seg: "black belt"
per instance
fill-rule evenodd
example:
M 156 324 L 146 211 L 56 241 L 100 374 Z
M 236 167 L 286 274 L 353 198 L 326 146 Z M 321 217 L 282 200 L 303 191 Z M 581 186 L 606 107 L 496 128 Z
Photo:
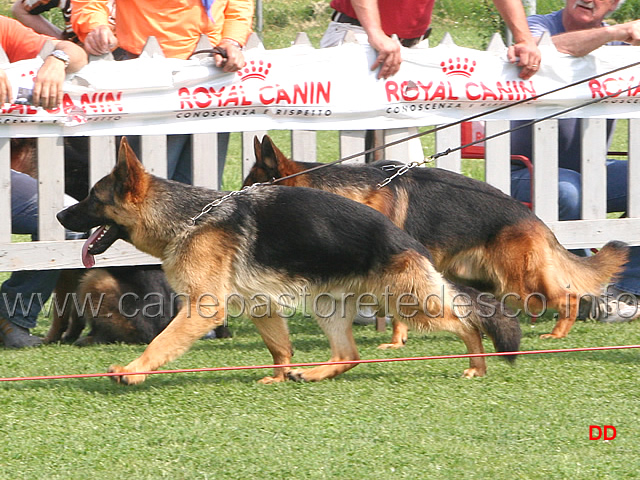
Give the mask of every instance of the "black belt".
M 343 23 L 350 24 L 356 26 L 362 26 L 358 19 L 349 16 L 343 13 L 336 11 L 332 15 L 331 20 L 339 23 Z M 430 27 L 426 29 L 424 34 L 418 37 L 407 39 L 399 38 L 400 43 L 406 48 L 410 48 L 416 45 L 425 39 L 429 37 L 432 29 Z

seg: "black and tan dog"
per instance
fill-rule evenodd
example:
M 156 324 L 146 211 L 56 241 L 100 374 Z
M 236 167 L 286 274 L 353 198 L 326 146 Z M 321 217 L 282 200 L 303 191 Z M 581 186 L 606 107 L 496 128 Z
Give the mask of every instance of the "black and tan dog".
M 73 343 L 78 346 L 109 343 L 147 344 L 166 327 L 178 311 L 179 305 L 179 298 L 171 289 L 160 266 L 127 267 L 99 268 L 86 272 L 81 270 L 67 271 L 75 276 L 69 282 L 73 287 L 71 291 L 62 293 L 57 287 L 55 299 L 58 303 L 51 326 L 44 341 L 48 343 L 60 341 L 64 343 Z M 86 335 L 80 336 L 87 326 L 89 330 Z
M 233 196 L 154 177 L 146 172 L 127 143 L 123 140 L 115 169 L 93 187 L 87 199 L 58 213 L 58 219 L 67 229 L 83 231 L 100 226 L 88 240 L 87 254 L 100 254 L 118 239 L 124 239 L 141 250 L 160 258 L 172 288 L 183 296 L 184 304 L 169 326 L 152 341 L 141 356 L 124 367 L 115 365 L 110 368 L 120 382 L 131 384 L 142 382 L 145 376 L 127 374 L 154 370 L 186 352 L 197 339 L 224 321 L 228 298 L 240 306 L 253 319 L 277 366 L 290 364 L 292 351 L 285 317 L 295 305 L 314 315 L 330 341 L 332 361 L 359 360 L 350 324 L 360 302 L 380 302 L 391 315 L 401 315 L 404 321 L 421 330 L 453 332 L 463 340 L 470 353 L 483 353 L 482 332 L 488 335 L 499 352 L 517 351 L 521 334 L 518 320 L 505 316 L 500 304 L 472 289 L 451 284 L 433 268 L 426 248 L 376 211 L 351 200 L 314 189 L 270 186 L 258 187 Z M 285 366 L 276 368 L 274 376 L 263 378 L 263 384 L 291 379 L 313 381 L 334 377 L 353 367 L 354 363 L 325 365 L 295 371 Z M 471 357 L 466 377 L 483 376 L 487 368 L 483 357 Z
M 176 302 L 179 298 L 171 289 L 160 266 L 138 266 L 102 268 L 90 271 L 77 269 L 62 270 L 52 298 L 57 302 L 53 309 L 53 322 L 43 342 L 48 343 L 60 341 L 82 346 L 100 343 L 124 343 L 147 344 L 166 327 L 177 311 Z M 65 193 L 79 200 L 87 196 L 89 190 L 88 179 L 88 137 L 64 137 L 65 172 Z M 38 179 L 37 160 L 37 144 L 35 138 L 11 139 L 11 168 Z M 227 326 L 223 325 L 208 333 L 207 338 L 231 338 L 231 332 Z M 80 336 L 87 326 L 89 330 L 88 335 Z
M 547 307 L 558 310 L 558 320 L 551 333 L 541 337 L 560 338 L 567 336 L 576 319 L 581 298 L 588 300 L 600 294 L 606 282 L 620 272 L 627 259 L 627 247 L 621 242 L 609 242 L 596 255 L 586 258 L 578 257 L 565 249 L 546 225 L 521 203 L 486 183 L 438 168 L 415 168 L 396 178 L 383 188 L 376 187 L 388 178 L 401 163 L 384 161 L 368 165 L 340 165 L 316 169 L 300 175 L 293 175 L 313 169 L 321 164 L 297 162 L 288 159 L 266 135 L 262 141 L 254 140 L 256 163 L 245 180 L 244 186 L 290 176 L 278 184 L 319 189 L 352 199 L 378 210 L 429 249 L 434 265 L 449 280 L 470 285 L 508 300 L 518 307 L 526 306 L 528 311 L 538 312 Z M 401 347 L 407 340 L 407 328 L 395 321 L 392 341 L 381 348 Z

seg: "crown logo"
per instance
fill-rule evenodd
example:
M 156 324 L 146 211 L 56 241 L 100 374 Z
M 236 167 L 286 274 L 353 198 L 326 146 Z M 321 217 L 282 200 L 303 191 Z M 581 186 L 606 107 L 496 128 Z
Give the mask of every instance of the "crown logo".
M 469 78 L 474 71 L 476 64 L 475 60 L 471 61 L 467 58 L 455 57 L 457 58 L 449 58 L 446 62 L 442 61 L 440 65 L 443 72 L 448 76 L 463 76 Z
M 262 60 L 257 61 L 251 60 L 243 68 L 238 71 L 238 75 L 241 77 L 241 81 L 249 80 L 254 78 L 259 79 L 264 81 L 269 73 L 271 67 L 271 63 L 266 63 Z

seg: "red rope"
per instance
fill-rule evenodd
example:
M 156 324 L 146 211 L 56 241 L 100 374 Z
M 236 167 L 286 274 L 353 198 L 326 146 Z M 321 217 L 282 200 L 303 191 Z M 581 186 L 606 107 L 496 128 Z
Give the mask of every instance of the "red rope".
M 310 367 L 326 365 L 343 365 L 408 361 L 434 360 L 499 356 L 562 353 L 631 349 L 640 348 L 640 345 L 627 345 L 623 346 L 588 347 L 550 350 L 541 350 L 471 354 L 395 358 L 385 359 L 352 360 L 325 362 L 294 363 L 283 365 L 262 365 L 219 367 L 151 371 L 143 372 L 127 372 L 126 375 L 147 375 L 177 373 L 189 373 L 243 370 L 288 367 Z M 124 373 L 95 373 L 91 374 L 77 374 L 42 376 L 0 378 L 0 382 L 19 381 L 52 380 L 79 378 L 122 376 Z

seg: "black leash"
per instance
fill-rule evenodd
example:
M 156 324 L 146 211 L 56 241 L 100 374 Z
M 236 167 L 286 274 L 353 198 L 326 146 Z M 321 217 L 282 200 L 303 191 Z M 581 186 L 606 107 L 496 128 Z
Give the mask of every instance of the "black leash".
M 217 54 L 221 55 L 224 59 L 228 59 L 228 54 L 227 50 L 223 47 L 219 46 L 217 46 L 210 49 L 206 49 L 198 50 L 194 51 L 191 55 L 192 56 L 199 54 L 204 54 L 202 53 L 210 54 L 213 56 Z
M 230 198 L 262 186 L 273 185 L 291 178 L 342 163 L 348 160 L 414 139 L 427 134 L 433 133 L 504 110 L 508 108 L 538 99 L 550 94 L 558 92 L 585 83 L 603 76 L 608 75 L 636 66 L 640 65 L 640 61 L 600 74 L 592 76 L 532 97 L 497 107 L 488 111 L 479 113 L 451 123 L 434 127 L 426 131 L 417 133 L 395 141 L 354 154 L 299 172 L 280 178 L 274 178 L 267 182 L 258 183 L 244 187 L 240 190 L 230 192 L 226 195 L 208 204 L 195 216 L 190 219 L 190 223 L 193 227 L 198 220 L 212 209 Z M 413 168 L 430 162 L 438 158 L 468 147 L 535 124 L 601 101 L 618 96 L 622 93 L 638 88 L 637 84 L 622 91 L 589 101 L 523 124 L 513 129 L 508 129 L 458 147 L 448 149 L 443 152 L 437 153 L 422 162 L 413 162 L 399 167 L 397 172 L 377 186 L 381 188 Z M 219 53 L 225 57 L 227 51 L 220 47 L 195 52 L 193 53 Z
M 479 113 L 454 122 L 434 127 L 423 132 L 419 132 L 383 145 L 371 148 L 309 169 L 276 179 L 272 179 L 268 184 L 275 184 L 288 179 L 334 165 L 342 163 L 348 160 L 369 154 L 429 134 L 438 132 L 445 129 L 489 115 L 493 114 L 524 103 L 530 102 L 551 94 L 574 87 L 606 75 L 610 75 L 617 72 L 640 65 L 640 61 L 571 83 L 534 96 L 497 107 L 488 111 Z M 637 85 L 625 90 L 596 99 L 585 103 L 530 122 L 513 130 L 509 129 L 453 149 L 448 149 L 444 152 L 438 153 L 431 156 L 429 161 L 462 149 L 511 132 L 563 114 L 621 94 L 637 87 Z M 424 164 L 428 162 L 419 162 L 418 165 Z

